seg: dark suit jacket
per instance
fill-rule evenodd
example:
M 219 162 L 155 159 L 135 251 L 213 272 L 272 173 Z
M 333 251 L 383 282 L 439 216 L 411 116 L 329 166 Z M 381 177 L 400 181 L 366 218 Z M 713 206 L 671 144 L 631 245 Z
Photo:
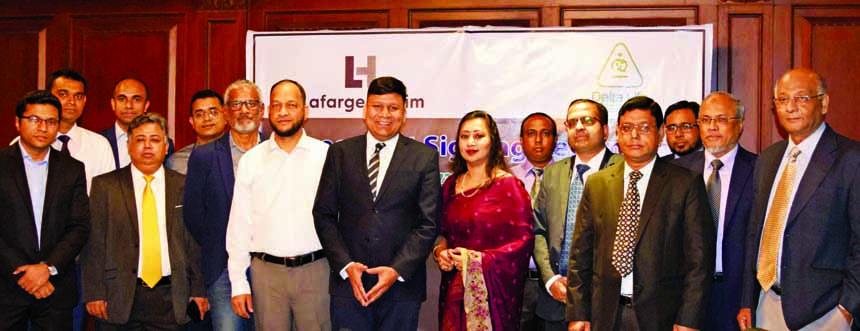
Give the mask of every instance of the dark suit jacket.
M 90 213 L 84 166 L 81 162 L 52 149 L 49 151 L 48 168 L 41 229 L 41 248 L 38 240 L 30 195 L 20 144 L 16 143 L 0 151 L 0 214 L 2 218 L 0 229 L 0 305 L 29 305 L 36 301 L 35 297 L 23 290 L 17 283 L 21 275 L 13 275 L 14 270 L 23 265 L 37 264 L 43 261 L 56 267 L 59 273 L 49 279 L 56 291 L 47 299 L 54 307 L 71 309 L 78 303 L 77 275 L 75 265 L 75 258 L 85 244 L 90 230 Z
M 782 247 L 781 270 L 782 306 L 786 323 L 790 329 L 799 329 L 822 316 L 840 304 L 855 316 L 860 315 L 860 143 L 842 136 L 827 126 L 815 149 L 805 173 L 795 179 L 800 181 L 786 221 Z M 777 180 L 776 175 L 787 146 L 787 141 L 782 141 L 764 150 L 758 159 L 754 174 L 754 201 L 748 230 L 742 306 L 756 310 L 760 288 L 756 277 L 759 246 L 771 190 Z
M 561 274 L 558 269 L 561 247 L 564 237 L 571 177 L 575 175 L 574 164 L 574 155 L 554 163 L 547 167 L 543 176 L 535 207 L 535 240 L 534 259 L 541 278 L 541 284 L 545 284 L 555 275 Z M 545 287 L 541 287 L 536 310 L 536 314 L 545 320 L 562 321 L 565 317 L 565 304 L 558 301 L 546 292 Z M 606 148 L 600 164 L 600 169 L 605 168 L 614 154 Z
M 107 139 L 111 147 L 115 164 L 116 169 L 122 168 L 120 167 L 118 149 L 116 135 L 116 128 L 115 124 L 113 124 L 105 129 L 98 133 Z M 174 143 L 172 139 L 168 137 L 168 151 L 166 156 L 165 161 L 174 153 Z
M 640 328 L 644 331 L 671 330 L 674 324 L 700 329 L 704 326 L 705 306 L 714 268 L 715 232 L 702 177 L 686 169 L 657 159 L 654 164 L 641 209 L 634 248 L 633 285 L 633 301 Z M 619 212 L 627 184 L 624 175 L 625 162 L 618 162 L 589 177 L 577 214 L 573 246 L 568 274 L 568 294 L 567 321 L 591 321 L 591 330 L 612 330 L 615 321 L 622 278 L 611 262 Z
M 116 324 L 128 323 L 137 284 L 137 269 L 139 261 L 139 246 L 140 242 L 137 209 L 130 165 L 94 178 L 91 192 L 92 218 L 92 233 L 81 257 L 83 276 L 83 302 L 89 302 L 103 300 L 107 302 L 108 323 Z M 172 299 L 174 315 L 179 324 L 187 323 L 186 309 L 190 297 L 205 297 L 205 291 L 199 269 L 199 252 L 196 244 L 187 231 L 182 220 L 182 200 L 184 184 L 184 176 L 165 167 L 165 189 L 166 227 L 171 271 Z
M 719 302 L 711 301 L 708 307 L 706 330 L 718 330 L 710 327 L 720 325 L 719 331 L 727 327 L 731 330 L 738 330 L 738 325 L 735 318 L 740 308 L 741 290 L 741 283 L 743 275 L 745 251 L 745 242 L 749 213 L 751 209 L 753 192 L 752 176 L 757 156 L 739 146 L 734 162 L 730 181 L 727 201 L 724 207 L 725 215 L 723 230 L 722 253 L 722 263 L 725 280 L 721 290 L 725 293 L 720 296 L 715 295 L 711 298 L 726 297 L 725 301 Z M 675 160 L 674 163 L 689 169 L 699 174 L 705 169 L 705 151 L 700 151 Z M 709 172 L 702 176 L 710 176 Z
M 315 227 L 331 267 L 330 294 L 334 296 L 354 297 L 349 280 L 345 280 L 338 274 L 349 262 L 360 262 L 370 267 L 387 266 L 394 268 L 405 281 L 398 281 L 379 299 L 398 301 L 423 301 L 426 296 L 426 276 L 425 263 L 439 231 L 438 221 L 441 208 L 441 187 L 437 151 L 413 139 L 400 135 L 391 161 L 379 190 L 377 199 L 373 200 L 369 186 L 366 151 L 366 134 L 341 141 L 330 146 L 323 170 L 313 210 Z M 377 282 L 377 277 L 366 274 L 363 280 L 366 291 Z

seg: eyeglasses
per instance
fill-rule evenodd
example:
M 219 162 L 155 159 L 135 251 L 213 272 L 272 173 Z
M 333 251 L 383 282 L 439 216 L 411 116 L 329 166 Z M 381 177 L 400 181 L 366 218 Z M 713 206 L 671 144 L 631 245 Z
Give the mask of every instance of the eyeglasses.
M 206 116 L 213 118 L 217 118 L 222 114 L 220 110 L 215 109 L 211 109 L 207 110 L 202 110 L 194 112 L 193 118 L 202 119 L 208 117 Z
M 792 100 L 798 105 L 802 106 L 808 104 L 810 100 L 823 96 L 823 93 L 816 95 L 801 95 L 789 97 L 778 97 L 773 99 L 774 103 L 781 106 L 788 105 L 791 100 Z
M 578 123 L 582 123 L 583 126 L 590 126 L 594 124 L 599 122 L 599 119 L 595 117 L 589 116 L 582 116 L 584 117 L 566 119 L 565 124 L 568 128 L 575 128 L 577 124 Z
M 695 128 L 699 126 L 695 123 L 687 122 L 682 122 L 684 123 L 667 125 L 666 128 L 668 132 L 672 133 L 679 129 L 683 131 L 688 132 Z
M 702 126 L 708 126 L 712 124 L 710 123 L 713 123 L 719 126 L 725 126 L 727 125 L 729 121 L 738 119 L 741 117 L 729 117 L 722 116 L 713 118 L 708 117 L 704 117 L 697 120 L 698 124 Z
M 260 107 L 261 103 L 259 100 L 246 100 L 242 101 L 238 100 L 234 100 L 227 103 L 232 111 L 241 111 L 243 103 L 249 110 L 255 111 Z
M 67 91 L 61 90 L 60 92 L 59 90 L 57 97 L 60 99 L 66 100 L 70 98 L 76 101 L 77 102 L 82 102 L 86 95 L 85 93 L 81 93 L 71 94 Z
M 40 117 L 34 115 L 27 117 L 23 116 L 19 116 L 19 118 L 24 119 L 25 119 L 35 126 L 39 126 L 43 124 L 45 124 L 49 127 L 56 127 L 59 123 L 58 119 L 52 118 L 48 119 L 44 119 Z
M 637 125 L 635 124 L 626 123 L 619 126 L 618 129 L 622 134 L 627 135 L 631 134 L 634 129 L 641 134 L 650 134 L 655 129 L 652 125 L 648 123 L 641 123 Z

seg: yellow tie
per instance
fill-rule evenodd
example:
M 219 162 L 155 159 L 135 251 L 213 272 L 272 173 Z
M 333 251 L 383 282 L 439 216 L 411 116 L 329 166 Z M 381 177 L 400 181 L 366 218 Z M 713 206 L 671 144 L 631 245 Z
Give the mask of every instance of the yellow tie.
M 144 189 L 142 201 L 142 227 L 141 240 L 142 248 L 141 279 L 150 287 L 154 287 L 162 277 L 161 248 L 156 202 L 153 192 L 150 185 L 155 176 L 144 176 L 146 181 L 146 185 Z
M 770 211 L 767 215 L 762 236 L 762 240 L 759 254 L 758 265 L 757 278 L 763 290 L 768 291 L 776 281 L 777 265 L 777 259 L 783 230 L 787 216 L 788 208 L 792 194 L 793 182 L 795 175 L 797 157 L 801 152 L 799 148 L 795 147 L 791 151 L 789 159 L 779 180 L 771 206 Z

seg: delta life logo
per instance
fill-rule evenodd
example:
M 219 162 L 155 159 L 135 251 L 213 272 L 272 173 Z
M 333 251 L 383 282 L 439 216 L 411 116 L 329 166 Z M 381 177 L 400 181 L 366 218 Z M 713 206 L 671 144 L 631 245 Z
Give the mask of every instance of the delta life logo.
M 366 89 L 369 84 L 376 78 L 377 56 L 371 55 L 366 57 L 364 66 L 357 66 L 355 56 L 344 56 L 344 89 Z M 323 93 L 316 97 L 310 98 L 308 102 L 309 107 L 316 110 L 331 112 L 340 112 L 351 113 L 356 110 L 363 110 L 366 100 L 361 97 L 345 97 Z M 419 97 L 406 98 L 404 107 L 407 109 L 421 109 L 425 108 L 425 102 L 423 98 Z
M 598 89 L 592 92 L 592 99 L 611 109 L 621 105 L 627 100 L 635 96 L 642 95 L 642 91 L 638 90 L 643 84 L 643 76 L 630 51 L 626 44 L 622 42 L 617 42 L 610 52 L 602 68 L 597 81 Z

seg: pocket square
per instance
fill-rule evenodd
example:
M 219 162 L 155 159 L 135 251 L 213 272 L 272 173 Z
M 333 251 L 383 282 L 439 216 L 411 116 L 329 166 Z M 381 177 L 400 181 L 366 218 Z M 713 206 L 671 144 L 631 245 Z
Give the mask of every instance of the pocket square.
M 177 205 L 173 208 L 183 208 L 183 205 Z

